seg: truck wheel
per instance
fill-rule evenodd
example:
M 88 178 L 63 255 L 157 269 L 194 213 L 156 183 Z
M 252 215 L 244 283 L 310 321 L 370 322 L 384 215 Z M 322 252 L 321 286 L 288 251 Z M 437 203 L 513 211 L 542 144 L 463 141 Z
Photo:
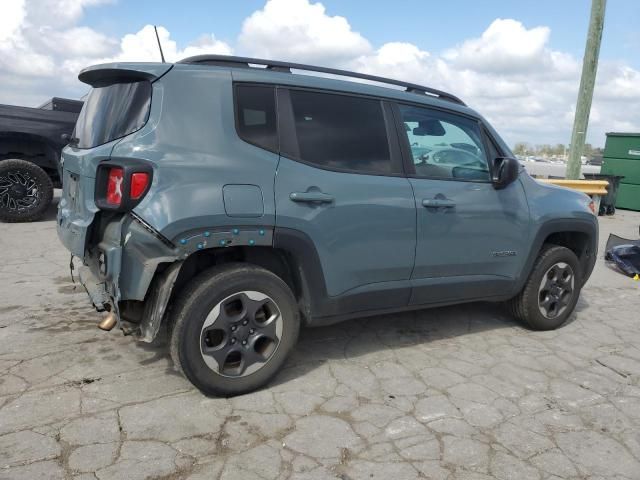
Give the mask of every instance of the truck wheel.
M 52 200 L 53 194 L 53 187 L 51 179 L 43 169 L 34 164 L 23 160 L 13 159 L 0 161 L 0 220 L 7 222 L 29 222 L 39 219 L 45 212 Z
M 520 294 L 510 301 L 511 310 L 514 316 L 534 330 L 551 330 L 563 325 L 574 310 L 578 300 L 582 283 L 579 261 L 575 254 L 567 248 L 553 245 L 545 245 L 539 255 L 536 261 L 528 280 Z
M 300 321 L 296 300 L 288 286 L 276 275 L 260 267 L 234 263 L 212 268 L 195 277 L 181 292 L 173 309 L 170 342 L 171 355 L 176 366 L 199 389 L 207 395 L 230 396 L 247 393 L 263 386 L 278 372 L 297 340 Z

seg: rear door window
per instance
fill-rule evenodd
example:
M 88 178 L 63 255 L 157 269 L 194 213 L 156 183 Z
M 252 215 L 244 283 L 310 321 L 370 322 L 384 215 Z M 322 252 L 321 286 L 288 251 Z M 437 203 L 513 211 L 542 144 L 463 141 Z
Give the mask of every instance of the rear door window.
M 382 106 L 379 100 L 343 95 L 297 90 L 291 90 L 290 94 L 296 134 L 298 142 L 300 160 L 325 168 L 342 170 L 358 173 L 385 174 L 392 173 L 392 165 Z
M 139 130 L 147 121 L 150 107 L 152 86 L 149 81 L 136 81 L 132 82 L 117 83 L 102 87 L 92 88 L 84 104 L 77 121 L 74 136 L 78 139 L 77 148 L 91 148 L 125 136 Z
M 268 150 L 274 152 L 278 151 L 277 122 L 275 100 L 275 91 L 274 87 L 251 85 L 237 85 L 235 98 L 236 104 L 236 125 L 238 136 L 247 142 Z

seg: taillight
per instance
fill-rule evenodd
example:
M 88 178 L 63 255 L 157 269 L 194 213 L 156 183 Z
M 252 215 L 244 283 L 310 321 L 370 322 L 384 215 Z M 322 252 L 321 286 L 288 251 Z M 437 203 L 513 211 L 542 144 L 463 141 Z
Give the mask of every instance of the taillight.
M 128 158 L 124 159 L 114 159 L 105 161 L 99 164 L 96 174 L 95 199 L 96 205 L 99 209 L 123 212 L 130 211 L 140 203 L 150 189 L 153 178 L 153 169 L 150 163 L 141 159 Z
M 122 192 L 124 177 L 123 169 L 118 167 L 113 167 L 109 169 L 108 176 L 106 194 L 106 203 L 112 206 L 120 206 L 122 202 Z
M 145 192 L 149 183 L 149 174 L 144 172 L 139 172 L 131 174 L 130 193 L 130 197 L 132 200 L 136 200 L 140 199 Z

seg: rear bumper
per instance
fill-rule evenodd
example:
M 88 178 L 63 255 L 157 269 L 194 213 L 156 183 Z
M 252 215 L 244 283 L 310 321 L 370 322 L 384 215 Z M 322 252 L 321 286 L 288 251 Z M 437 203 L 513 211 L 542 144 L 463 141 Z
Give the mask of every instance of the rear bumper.
M 82 265 L 77 268 L 77 279 L 86 291 L 94 307 L 100 312 L 107 310 L 114 310 L 113 306 L 112 293 L 113 285 L 108 285 L 100 280 L 91 270 L 87 265 Z
M 93 201 L 94 178 L 84 177 L 65 169 L 63 173 L 63 194 L 58 206 L 57 219 L 57 233 L 61 242 L 73 255 L 81 258 L 85 256 L 86 241 L 97 210 Z
M 116 317 L 119 327 L 123 327 L 121 321 L 120 302 L 127 300 L 144 302 L 145 312 L 155 322 L 152 329 L 145 325 L 146 318 L 141 318 L 140 332 L 146 341 L 151 341 L 157 332 L 156 325 L 159 321 L 157 317 L 163 315 L 169 297 L 163 282 L 167 276 L 169 284 L 173 285 L 181 264 L 176 250 L 133 215 L 123 214 L 109 220 L 96 216 L 92 238 L 99 237 L 98 243 L 88 243 L 82 256 L 72 252 L 80 261 L 76 260 L 75 264 L 80 264 L 77 268 L 77 279 L 84 288 L 96 310 L 112 312 Z M 161 263 L 171 264 L 178 268 L 163 268 L 162 278 L 152 284 Z M 162 295 L 152 294 L 157 288 Z
M 120 327 L 120 315 L 118 305 L 121 298 L 121 291 L 119 285 L 122 261 L 122 247 L 120 243 L 122 236 L 122 220 L 109 222 L 102 232 L 102 240 L 96 245 L 82 245 L 83 254 L 79 255 L 75 252 L 64 242 L 65 246 L 70 250 L 75 259 L 71 259 L 75 270 L 77 264 L 77 279 L 87 293 L 95 309 L 100 312 L 107 311 L 114 313 Z M 60 226 L 58 229 L 60 237 Z

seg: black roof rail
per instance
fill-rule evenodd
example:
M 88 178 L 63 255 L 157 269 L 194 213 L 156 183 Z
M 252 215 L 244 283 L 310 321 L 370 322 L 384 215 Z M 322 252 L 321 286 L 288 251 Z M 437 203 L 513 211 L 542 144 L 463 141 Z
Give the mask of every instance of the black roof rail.
M 393 79 L 350 71 L 325 67 L 303 64 L 287 62 L 244 57 L 220 55 L 197 55 L 180 60 L 178 63 L 183 64 L 200 64 L 217 66 L 248 68 L 252 65 L 264 65 L 267 69 L 282 72 L 291 73 L 291 69 L 322 73 L 361 79 L 381 83 L 405 87 L 407 92 L 415 93 L 432 96 L 466 106 L 464 102 L 456 96 L 440 90 L 415 84 Z

